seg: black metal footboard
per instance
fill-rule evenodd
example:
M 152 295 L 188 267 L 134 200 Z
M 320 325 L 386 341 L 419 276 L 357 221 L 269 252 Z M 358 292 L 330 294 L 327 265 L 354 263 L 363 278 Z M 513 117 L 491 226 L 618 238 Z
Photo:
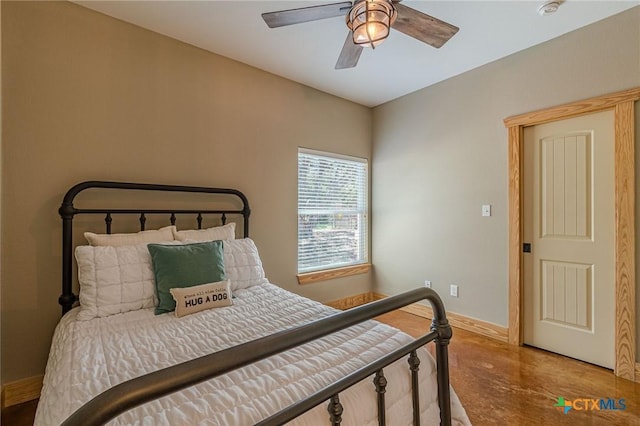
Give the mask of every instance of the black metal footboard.
M 122 413 L 137 406 L 204 381 L 211 379 L 260 360 L 421 300 L 429 300 L 434 314 L 430 332 L 374 362 L 357 370 L 335 383 L 260 422 L 259 425 L 279 425 L 291 420 L 325 401 L 329 401 L 329 418 L 332 425 L 339 425 L 344 407 L 340 404 L 339 393 L 368 377 L 375 374 L 374 384 L 378 397 L 379 424 L 385 425 L 384 395 L 386 384 L 383 368 L 409 354 L 409 366 L 412 377 L 412 390 L 414 425 L 420 425 L 419 391 L 418 380 L 419 361 L 415 350 L 433 340 L 436 346 L 438 400 L 442 425 L 451 425 L 451 409 L 448 364 L 448 345 L 452 331 L 445 314 L 444 305 L 435 291 L 427 288 L 420 288 L 399 295 L 348 310 L 293 329 L 287 330 L 151 373 L 142 376 L 117 385 L 97 396 L 72 414 L 62 425 L 102 425 Z

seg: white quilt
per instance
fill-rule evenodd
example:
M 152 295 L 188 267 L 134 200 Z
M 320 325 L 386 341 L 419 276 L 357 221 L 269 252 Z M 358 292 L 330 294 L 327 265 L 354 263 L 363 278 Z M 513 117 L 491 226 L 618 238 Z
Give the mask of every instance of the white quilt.
M 63 317 L 55 332 L 35 421 L 36 425 L 58 425 L 83 404 L 106 389 L 134 377 L 245 342 L 334 313 L 333 309 L 265 283 L 236 291 L 233 306 L 208 310 L 177 319 L 172 313 L 155 316 L 151 308 L 85 321 L 75 321 L 79 309 L 74 309 Z M 408 335 L 375 320 L 362 324 L 138 407 L 119 416 L 110 423 L 120 425 L 250 425 L 290 405 L 302 396 L 317 390 L 411 339 Z M 387 423 L 394 425 L 411 424 L 410 371 L 404 358 L 384 370 L 388 383 L 386 395 Z M 342 425 L 378 425 L 375 390 L 371 378 L 340 394 L 344 409 Z M 437 401 L 435 363 L 427 350 L 420 349 L 420 381 L 422 424 L 439 424 L 439 412 Z M 326 405 L 324 403 L 290 423 L 298 425 L 329 425 Z M 456 395 L 452 390 L 453 424 L 470 424 Z

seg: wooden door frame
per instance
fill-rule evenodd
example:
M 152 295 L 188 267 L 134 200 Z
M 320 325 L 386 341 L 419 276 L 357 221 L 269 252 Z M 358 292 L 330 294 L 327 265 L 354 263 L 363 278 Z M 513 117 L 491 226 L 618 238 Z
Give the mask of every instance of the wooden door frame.
M 506 118 L 504 123 L 508 130 L 509 192 L 509 321 L 508 329 L 509 344 L 523 345 L 523 301 L 522 246 L 523 225 L 522 216 L 522 193 L 524 128 L 535 125 L 606 110 L 614 110 L 615 132 L 615 152 L 614 156 L 615 178 L 615 266 L 616 273 L 615 292 L 615 375 L 640 382 L 640 363 L 636 364 L 636 336 L 635 225 L 635 169 L 634 132 L 635 127 L 634 102 L 640 100 L 640 87 Z

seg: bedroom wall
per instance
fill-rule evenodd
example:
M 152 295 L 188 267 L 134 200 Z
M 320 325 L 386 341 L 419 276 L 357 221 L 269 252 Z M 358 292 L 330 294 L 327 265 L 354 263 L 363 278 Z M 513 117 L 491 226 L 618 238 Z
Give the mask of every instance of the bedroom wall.
M 385 104 L 374 109 L 373 176 L 372 212 L 373 234 L 374 289 L 380 293 L 394 294 L 422 284 L 428 278 L 442 297 L 450 311 L 507 327 L 508 321 L 508 190 L 507 133 L 502 120 L 509 116 L 625 89 L 640 86 L 640 6 L 631 10 Z M 492 217 L 481 217 L 481 204 L 492 204 Z M 459 298 L 449 297 L 449 286 L 453 283 L 459 285 Z
M 251 237 L 257 242 L 268 278 L 288 290 L 325 302 L 371 290 L 369 274 L 303 286 L 296 282 L 297 200 L 297 147 L 301 146 L 369 158 L 371 150 L 371 109 L 327 94 L 114 19 L 67 2 L 2 2 L 2 86 L 4 93 L 4 139 L 2 149 L 2 379 L 5 383 L 43 373 L 54 326 L 59 319 L 61 226 L 57 211 L 65 190 L 79 181 L 94 179 L 231 187 L 244 191 L 251 203 Z

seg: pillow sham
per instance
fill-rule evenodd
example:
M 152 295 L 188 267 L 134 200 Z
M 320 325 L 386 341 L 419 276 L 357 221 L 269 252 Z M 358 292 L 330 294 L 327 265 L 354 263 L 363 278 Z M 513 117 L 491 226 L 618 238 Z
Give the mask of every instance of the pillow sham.
M 170 288 L 183 287 L 190 287 L 203 284 L 226 280 L 222 241 L 211 241 L 179 245 L 148 244 L 148 248 L 151 258 L 155 279 L 155 284 L 158 301 L 155 310 L 156 315 L 174 311 L 176 304 L 170 293 Z
M 225 241 L 223 248 L 224 252 L 225 272 L 227 277 L 230 281 L 232 291 L 268 282 L 266 278 L 258 251 L 254 241 L 249 238 L 244 238 L 231 241 Z
M 135 233 L 98 234 L 87 232 L 83 234 L 91 246 L 119 246 L 134 245 L 144 243 L 157 243 L 175 240 L 173 233 L 177 227 L 174 226 L 168 226 L 155 230 L 148 230 Z
M 173 239 L 180 241 L 203 241 L 226 240 L 235 240 L 235 230 L 236 224 L 233 222 L 220 226 L 205 229 L 193 230 L 187 230 L 177 231 L 174 227 L 173 234 Z
M 232 297 L 229 280 L 220 282 L 210 283 L 184 288 L 171 288 L 169 291 L 173 298 L 176 304 L 175 313 L 175 317 L 180 317 L 212 308 L 228 306 L 232 305 Z
M 78 279 L 80 286 L 79 296 L 80 308 L 77 318 L 82 321 L 155 306 L 158 302 L 155 295 L 154 274 L 150 256 L 146 243 L 126 246 L 76 246 L 75 255 L 78 267 Z M 168 242 L 164 244 L 182 244 L 179 242 Z

